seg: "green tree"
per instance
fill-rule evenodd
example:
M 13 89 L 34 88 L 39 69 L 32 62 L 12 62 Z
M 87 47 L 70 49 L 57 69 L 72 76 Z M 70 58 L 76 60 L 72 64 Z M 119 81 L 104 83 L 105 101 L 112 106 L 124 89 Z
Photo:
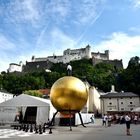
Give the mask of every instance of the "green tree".
M 3 83 L 2 85 L 3 77 L 1 73 L 0 75 L 0 89 L 4 88 L 3 87 Z
M 120 80 L 119 82 L 122 90 L 126 91 L 130 91 L 135 93 L 140 94 L 139 92 L 140 90 L 140 68 L 139 59 L 138 57 L 134 57 L 130 59 L 128 67 L 120 73 Z
M 51 87 L 55 81 L 59 79 L 59 78 L 63 76 L 64 75 L 60 75 L 60 73 L 56 72 L 52 72 L 48 73 L 45 73 L 44 76 L 46 85 L 44 85 L 48 88 L 52 88 Z
M 120 69 L 116 69 L 113 65 L 105 63 L 100 63 L 93 66 L 92 61 L 92 59 L 84 59 L 70 62 L 71 65 L 73 69 L 72 74 L 74 76 L 81 79 L 82 80 L 86 80 L 92 85 L 106 92 L 106 91 L 110 91 L 111 87 L 111 85 L 115 85 L 117 91 L 123 90 L 126 91 L 131 91 L 139 94 L 140 88 L 140 71 L 139 56 L 138 58 L 137 56 L 130 59 L 129 63 L 127 68 L 122 70 Z M 42 89 L 43 88 L 51 88 L 54 82 L 60 78 L 67 75 L 67 64 L 58 63 L 52 65 L 51 70 L 53 72 L 48 72 L 42 71 L 30 73 L 23 73 L 19 74 L 15 73 L 4 73 L 6 72 L 1 73 L 0 78 L 0 86 L 4 89 L 14 94 L 20 94 L 24 92 L 25 91 Z
M 59 63 L 54 63 L 51 68 L 50 70 L 53 72 L 56 72 L 60 74 L 60 75 L 63 74 L 61 75 L 66 75 L 66 72 L 67 64 Z
M 136 57 L 132 57 L 129 61 L 128 64 L 128 68 L 127 66 L 128 70 L 130 68 L 132 68 L 139 65 L 140 58 L 138 56 L 134 56 Z
M 32 76 L 31 74 L 22 75 L 18 75 L 14 73 L 7 73 L 9 74 L 5 74 L 3 77 L 3 83 L 2 81 L 3 88 L 10 92 L 14 94 L 20 94 L 24 91 L 26 90 L 37 89 L 44 88 L 45 86 L 45 81 L 44 77 L 40 76 L 34 77 L 36 76 Z
M 110 91 L 111 87 L 111 85 L 116 85 L 116 81 L 114 76 L 114 72 L 115 70 L 113 65 L 104 63 L 100 63 L 96 65 L 95 66 L 95 71 L 94 75 L 95 74 L 94 78 L 94 82 L 95 86 L 99 88 L 100 89 L 101 89 L 106 92 L 109 91 Z
M 139 94 L 140 88 L 140 66 L 135 66 L 135 68 L 134 66 L 132 70 L 132 68 L 130 69 L 126 69 L 121 75 L 121 81 L 122 89 L 124 89 L 126 91 L 131 91 Z
M 28 90 L 24 91 L 24 93 L 25 94 L 38 97 L 43 97 L 41 92 L 37 90 Z

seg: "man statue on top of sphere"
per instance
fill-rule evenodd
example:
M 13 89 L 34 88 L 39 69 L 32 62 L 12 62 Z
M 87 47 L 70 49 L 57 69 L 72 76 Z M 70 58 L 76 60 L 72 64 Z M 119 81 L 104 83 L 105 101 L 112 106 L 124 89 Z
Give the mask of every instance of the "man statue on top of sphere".
M 67 75 L 70 76 L 72 75 L 72 67 L 69 63 L 67 66 Z

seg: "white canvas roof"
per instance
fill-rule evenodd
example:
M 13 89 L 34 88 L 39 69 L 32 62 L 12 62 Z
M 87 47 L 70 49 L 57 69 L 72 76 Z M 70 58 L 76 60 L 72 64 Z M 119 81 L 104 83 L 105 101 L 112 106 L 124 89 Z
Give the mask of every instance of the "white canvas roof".
M 11 107 L 11 106 L 15 107 L 19 107 L 19 106 L 23 107 L 28 106 L 33 106 L 31 107 L 36 106 L 50 106 L 48 102 L 47 104 L 47 100 L 46 102 L 45 99 L 41 99 L 41 98 L 28 95 L 24 94 L 22 94 L 20 95 L 15 97 L 0 104 L 0 107 Z
M 138 107 L 134 109 L 133 108 L 132 112 L 140 112 L 140 107 Z

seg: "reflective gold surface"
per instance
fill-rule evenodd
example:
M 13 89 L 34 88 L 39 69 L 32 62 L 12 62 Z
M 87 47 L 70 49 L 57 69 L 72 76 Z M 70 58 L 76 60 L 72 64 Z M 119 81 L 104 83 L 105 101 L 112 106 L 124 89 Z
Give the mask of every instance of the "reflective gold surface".
M 50 92 L 50 98 L 53 105 L 57 110 L 74 110 L 79 111 L 83 108 L 87 101 L 88 95 L 87 87 L 85 85 L 81 80 L 75 77 L 71 76 L 66 76 L 57 80 L 53 85 Z

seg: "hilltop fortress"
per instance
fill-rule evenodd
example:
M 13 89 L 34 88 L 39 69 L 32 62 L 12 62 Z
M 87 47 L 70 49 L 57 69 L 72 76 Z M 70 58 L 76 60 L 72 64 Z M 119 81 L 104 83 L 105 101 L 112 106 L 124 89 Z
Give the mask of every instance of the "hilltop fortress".
M 39 61 L 47 61 L 47 60 L 53 63 L 59 63 L 61 62 L 65 64 L 65 63 L 69 63 L 70 61 L 79 60 L 84 58 L 88 59 L 91 58 L 91 50 L 90 52 L 91 47 L 89 45 L 84 48 L 76 49 L 73 50 L 69 49 L 63 51 L 63 55 L 59 56 L 57 56 L 55 55 L 46 57 L 42 58 L 44 57 L 40 58 L 35 58 L 33 55 L 32 59 L 32 62 Z
M 91 52 L 91 48 L 90 45 L 88 45 L 84 48 L 76 49 L 70 50 L 72 49 L 67 49 L 63 51 L 63 55 L 59 56 L 54 55 L 52 56 L 37 58 L 34 56 L 33 55 L 30 62 L 25 61 L 27 62 L 25 63 L 27 64 L 23 65 L 20 60 L 20 63 L 18 64 L 12 63 L 9 65 L 8 72 L 16 72 L 14 71 L 23 72 L 27 72 L 41 70 L 49 70 L 51 66 L 51 63 L 60 63 L 60 62 L 65 64 L 70 62 L 71 61 L 79 60 L 84 59 L 92 59 L 93 65 L 95 65 L 101 62 L 111 63 L 112 64 L 116 67 L 119 68 L 123 68 L 122 60 L 116 60 L 118 59 L 113 60 L 109 60 L 109 50 L 105 50 L 105 52 L 104 53 L 96 52 Z

